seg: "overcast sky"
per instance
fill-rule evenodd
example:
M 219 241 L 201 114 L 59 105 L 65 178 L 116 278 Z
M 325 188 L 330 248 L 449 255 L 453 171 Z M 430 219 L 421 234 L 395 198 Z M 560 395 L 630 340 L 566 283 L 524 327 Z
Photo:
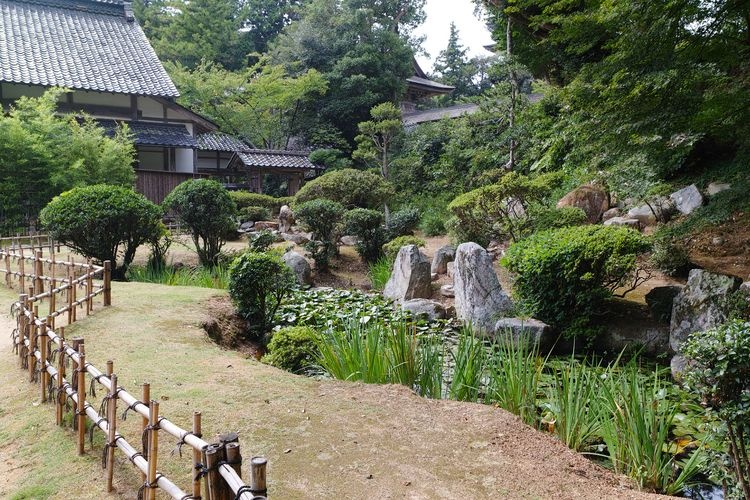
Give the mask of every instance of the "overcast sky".
M 427 0 L 425 9 L 427 17 L 425 23 L 416 30 L 416 35 L 424 35 L 426 39 L 422 47 L 429 53 L 429 57 L 422 55 L 417 56 L 418 61 L 425 71 L 430 72 L 434 61 L 438 54 L 447 46 L 450 30 L 450 23 L 454 21 L 458 29 L 461 42 L 464 47 L 468 49 L 468 56 L 483 55 L 490 55 L 482 46 L 493 43 L 490 33 L 484 22 L 474 15 L 474 3 L 470 0 Z

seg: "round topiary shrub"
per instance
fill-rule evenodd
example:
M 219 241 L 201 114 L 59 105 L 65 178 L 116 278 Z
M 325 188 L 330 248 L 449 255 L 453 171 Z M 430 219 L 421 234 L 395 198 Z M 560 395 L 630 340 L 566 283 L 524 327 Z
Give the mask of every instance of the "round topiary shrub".
M 249 207 L 240 208 L 238 211 L 239 217 L 241 222 L 253 222 L 270 220 L 271 216 L 271 212 L 268 208 L 257 206 L 247 206 Z
M 408 207 L 391 213 L 386 228 L 387 238 L 391 240 L 397 237 L 412 234 L 419 224 L 420 220 L 420 211 L 416 208 Z
M 274 215 L 279 213 L 280 209 L 283 205 L 290 205 L 294 199 L 293 197 L 281 197 L 277 198 L 269 195 L 244 191 L 230 191 L 229 195 L 235 203 L 238 209 L 249 207 L 262 207 L 268 209 Z
M 52 237 L 81 254 L 98 262 L 112 261 L 114 279 L 124 279 L 126 271 L 132 262 L 137 249 L 141 244 L 154 241 L 160 237 L 164 229 L 161 223 L 162 209 L 131 189 L 117 186 L 105 185 L 95 185 L 75 189 L 63 193 L 52 200 L 40 213 L 40 222 Z M 122 255 L 122 261 L 118 262 L 118 255 Z
M 337 202 L 347 208 L 377 208 L 388 202 L 395 192 L 393 186 L 377 173 L 352 169 L 343 169 L 327 173 L 305 184 L 296 195 L 296 203 L 299 204 L 322 198 Z
M 336 254 L 336 239 L 338 235 L 338 228 L 345 210 L 341 204 L 327 199 L 317 199 L 302 204 L 295 209 L 295 216 L 304 228 L 312 233 L 312 240 L 304 246 L 315 262 L 317 269 L 324 270 L 328 268 L 330 258 Z
M 636 259 L 639 254 L 648 250 L 650 246 L 646 238 L 636 231 L 627 228 L 599 226 L 578 226 L 540 232 L 512 245 L 501 263 L 517 275 L 514 290 L 524 312 L 560 329 L 569 337 L 580 336 L 591 339 L 599 332 L 593 319 L 603 313 L 606 300 L 612 297 L 615 290 L 622 287 L 634 285 L 634 280 L 638 280 Z
M 308 327 L 287 327 L 274 332 L 268 346 L 268 352 L 261 361 L 281 369 L 296 373 L 302 373 L 308 371 L 314 364 L 318 356 L 317 335 L 313 329 Z
M 261 337 L 269 331 L 272 324 L 275 313 L 285 296 L 291 292 L 296 284 L 296 280 L 292 270 L 287 267 L 279 256 L 272 253 L 265 253 L 247 252 L 236 258 L 230 266 L 228 289 L 231 298 L 240 315 L 248 319 L 250 331 L 257 337 Z
M 198 179 L 185 181 L 177 186 L 166 198 L 163 203 L 165 208 L 174 212 L 177 216 L 189 229 L 201 264 L 207 267 L 214 267 L 218 262 L 221 250 L 229 233 L 236 228 L 232 217 L 236 212 L 236 205 L 225 188 L 218 181 L 206 179 Z
M 381 253 L 381 248 L 386 239 L 383 225 L 384 217 L 382 213 L 376 210 L 358 208 L 347 212 L 344 216 L 344 232 L 357 237 L 357 242 L 355 248 L 362 259 L 366 262 L 373 262 L 378 259 Z

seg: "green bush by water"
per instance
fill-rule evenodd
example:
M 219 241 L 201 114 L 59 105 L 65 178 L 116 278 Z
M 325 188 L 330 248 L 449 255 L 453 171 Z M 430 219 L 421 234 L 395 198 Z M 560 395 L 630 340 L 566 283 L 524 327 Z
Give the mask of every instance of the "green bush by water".
M 383 256 L 376 261 L 368 265 L 368 276 L 371 282 L 373 289 L 379 291 L 383 290 L 390 277 L 393 264 L 393 260 L 386 256 Z
M 309 327 L 287 327 L 275 331 L 267 347 L 268 353 L 261 359 L 265 363 L 295 373 L 302 373 L 311 369 L 318 357 L 317 342 L 317 333 Z
M 171 286 L 193 286 L 207 288 L 226 289 L 228 282 L 228 270 L 226 266 L 216 266 L 212 269 L 201 267 L 194 268 L 186 267 L 176 267 L 167 265 L 162 267 L 132 266 L 129 268 L 126 278 L 131 281 L 161 284 Z

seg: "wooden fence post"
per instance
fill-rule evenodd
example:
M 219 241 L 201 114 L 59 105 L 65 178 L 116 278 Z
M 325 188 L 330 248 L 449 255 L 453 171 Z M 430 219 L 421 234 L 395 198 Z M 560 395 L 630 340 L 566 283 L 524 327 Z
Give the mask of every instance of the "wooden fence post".
M 103 296 L 103 300 L 104 306 L 111 306 L 111 270 L 112 265 L 111 261 L 108 260 L 104 262 L 103 283 L 104 289 Z
M 147 405 L 150 400 L 150 384 L 146 382 L 142 384 L 142 394 L 141 401 Z M 149 424 L 149 417 L 142 417 L 142 433 L 145 433 L 147 428 Z M 144 449 L 142 450 L 143 454 L 147 456 L 150 446 L 150 435 L 148 435 L 145 445 Z M 144 481 L 148 480 L 147 479 L 147 474 L 142 474 Z
M 59 347 L 58 367 L 56 407 L 56 423 L 59 427 L 63 425 L 63 409 L 67 397 L 63 389 L 65 381 L 66 357 L 66 352 L 64 348 Z M 60 327 L 60 331 L 59 335 L 62 346 L 65 346 L 65 338 L 64 327 Z
M 19 300 L 20 308 L 18 314 L 17 326 L 18 328 L 17 343 L 19 359 L 19 364 L 23 369 L 23 359 L 24 355 L 23 351 L 25 336 L 26 338 L 27 324 L 27 319 L 26 312 L 28 296 L 27 294 L 19 294 Z
M 20 287 L 23 291 L 25 288 L 25 263 L 23 251 L 23 247 L 19 245 L 19 255 L 20 253 L 19 262 L 19 273 Z
M 8 252 L 9 253 L 5 253 L 4 260 L 5 260 L 6 276 L 6 284 L 8 288 L 11 288 L 12 280 L 11 272 L 11 268 L 10 253 Z
M 200 475 L 197 473 L 201 463 L 201 450 L 193 448 L 193 463 L 194 469 L 193 490 L 192 494 L 195 499 L 201 499 L 201 486 Z M 197 411 L 194 411 L 193 416 L 192 432 L 195 436 L 200 438 L 202 436 L 201 423 L 201 413 Z
M 222 484 L 225 482 L 218 471 L 218 463 L 224 460 L 222 453 L 223 447 L 219 444 L 210 444 L 206 449 L 206 467 L 209 471 L 206 477 L 209 493 L 208 498 L 211 500 L 224 500 Z
M 77 378 L 77 397 L 78 401 L 76 418 L 77 424 L 77 449 L 78 455 L 84 455 L 85 451 L 85 429 L 86 425 L 85 400 L 86 395 L 85 376 L 86 371 L 85 350 L 85 346 L 82 342 L 79 347 L 79 357 L 80 361 L 78 365 Z
M 251 489 L 253 494 L 257 496 L 261 496 L 265 497 L 267 495 L 266 472 L 267 461 L 265 457 L 259 456 L 251 458 Z
M 109 377 L 111 381 L 107 409 L 108 430 L 107 451 L 107 492 L 113 492 L 114 456 L 116 441 L 117 403 L 117 375 L 112 373 Z M 112 368 L 111 362 L 108 362 L 108 369 Z
M 55 257 L 54 253 L 51 253 L 50 275 L 51 279 L 50 290 L 49 309 L 51 314 L 56 311 L 56 295 L 55 291 L 57 287 L 56 274 L 56 268 Z M 55 317 L 51 317 L 50 327 L 54 330 L 55 326 Z
M 40 328 L 39 336 L 40 356 L 40 375 L 39 379 L 41 390 L 41 400 L 43 403 L 47 401 L 48 377 L 48 373 L 46 367 L 48 359 L 48 335 L 47 333 L 48 323 L 44 323 Z M 49 321 L 49 317 L 47 317 L 47 321 Z
M 36 349 L 38 336 L 36 320 L 38 308 L 34 306 L 29 319 L 29 346 L 27 355 L 28 357 L 28 363 L 29 381 L 33 383 L 36 366 L 36 357 L 33 355 Z
M 85 307 L 87 317 L 93 309 L 93 299 L 92 295 L 93 289 L 93 279 L 92 275 L 93 271 L 93 266 L 89 258 L 87 261 L 87 271 L 85 284 L 86 290 L 86 296 Z
M 156 500 L 156 479 L 157 467 L 158 445 L 158 427 L 159 419 L 158 415 L 159 409 L 159 403 L 155 400 L 150 400 L 149 423 L 149 433 L 150 437 L 149 441 L 148 462 L 148 474 L 146 486 L 148 493 L 148 500 Z
M 34 288 L 34 294 L 38 295 L 42 293 L 44 288 L 42 276 L 44 275 L 42 257 L 42 251 L 36 251 L 34 255 L 34 274 L 35 276 L 33 284 Z
M 71 323 L 76 321 L 77 312 L 76 310 L 77 306 L 76 301 L 77 303 L 77 283 L 74 283 L 75 279 L 75 266 L 73 266 L 73 260 L 71 257 L 71 279 L 70 281 L 71 287 L 68 291 L 72 294 L 71 307 L 71 319 L 68 321 Z

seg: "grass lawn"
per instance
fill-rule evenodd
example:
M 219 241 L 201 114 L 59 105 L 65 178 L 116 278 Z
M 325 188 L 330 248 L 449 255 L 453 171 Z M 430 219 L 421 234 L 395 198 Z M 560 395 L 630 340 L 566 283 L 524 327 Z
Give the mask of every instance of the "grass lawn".
M 87 360 L 102 369 L 107 359 L 112 359 L 121 384 L 138 397 L 141 382 L 151 382 L 151 395 L 161 401 L 161 414 L 187 429 L 194 409 L 203 412 L 204 439 L 211 441 L 219 432 L 238 431 L 245 458 L 262 454 L 269 459 L 270 498 L 447 498 L 459 495 L 469 498 L 642 498 L 648 496 L 629 489 L 626 481 L 598 467 L 552 438 L 521 424 L 517 418 L 501 410 L 483 405 L 421 399 L 405 388 L 315 380 L 286 373 L 210 343 L 199 324 L 205 313 L 201 303 L 223 291 L 133 283 L 114 283 L 112 308 L 96 307 L 94 314 L 66 330 L 66 336 L 85 336 Z M 0 357 L 0 461 L 5 472 L 0 478 L 0 498 L 105 498 L 105 476 L 100 464 L 102 433 L 95 433 L 94 449 L 77 458 L 71 429 L 54 427 L 54 406 L 38 404 L 38 386 L 28 384 L 5 340 Z M 175 440 L 162 434 L 158 469 L 188 492 L 191 475 L 191 451 L 185 446 L 182 457 L 170 456 Z M 119 451 L 115 472 L 116 498 L 134 498 L 142 480 Z M 117 425 L 132 445 L 139 447 L 141 419 L 132 414 L 126 421 Z M 0 300 L 9 305 L 18 295 L 0 287 Z M 98 390 L 95 406 L 104 393 Z

